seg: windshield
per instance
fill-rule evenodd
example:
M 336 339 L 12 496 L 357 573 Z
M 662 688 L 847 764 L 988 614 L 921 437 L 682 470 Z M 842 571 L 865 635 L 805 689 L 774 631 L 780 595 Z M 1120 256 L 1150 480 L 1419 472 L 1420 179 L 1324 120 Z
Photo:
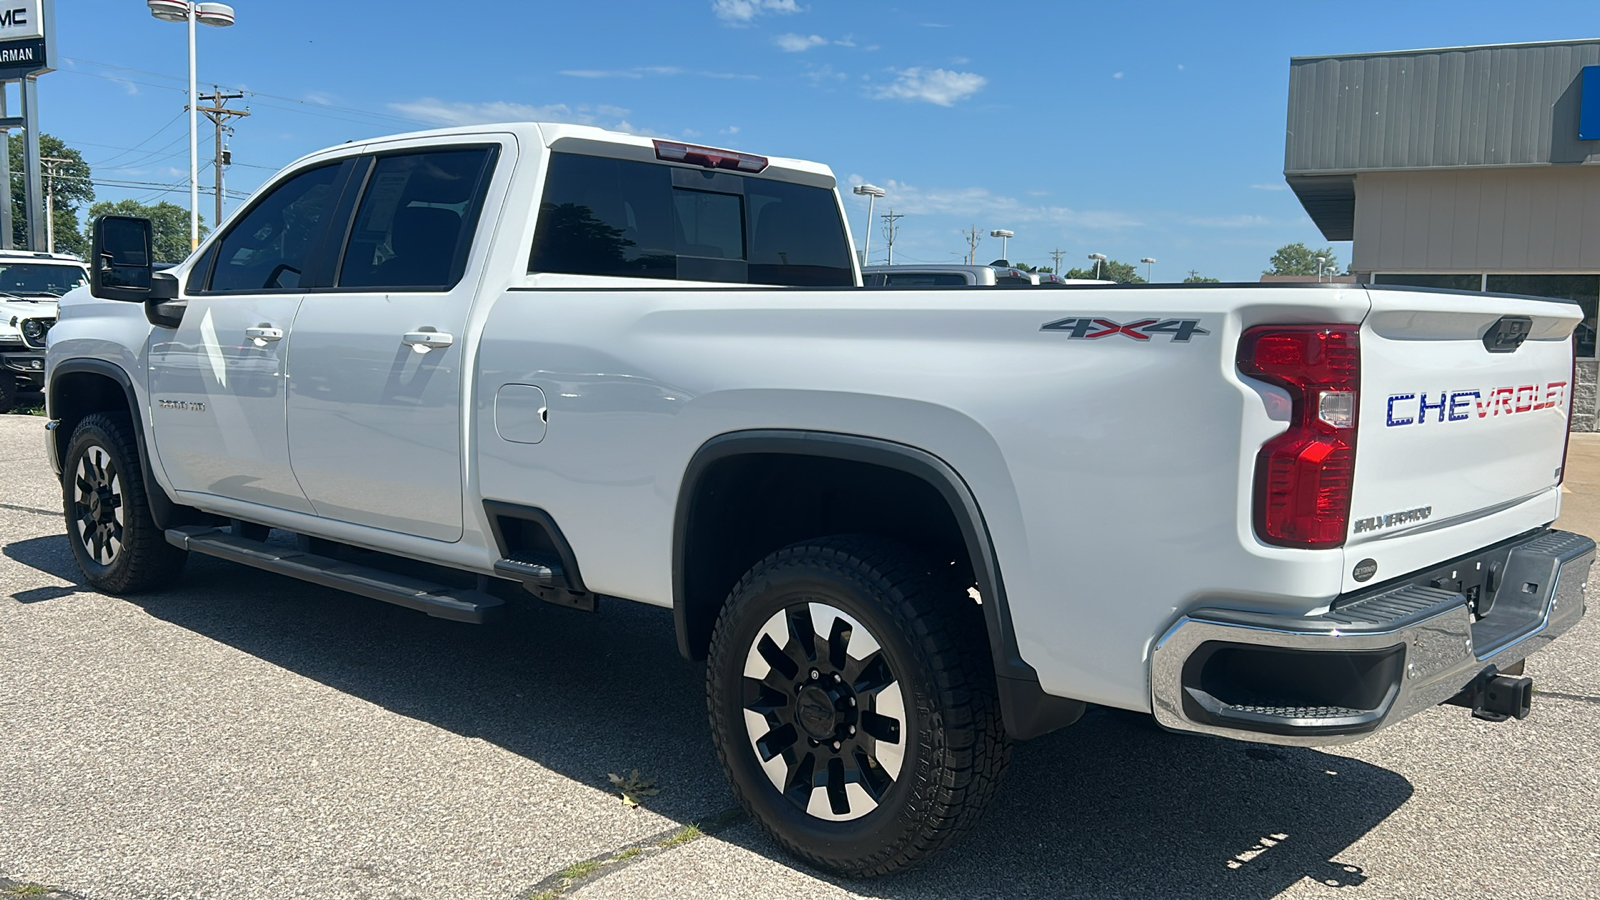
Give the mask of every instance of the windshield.
M 0 293 L 23 297 L 32 296 L 47 296 L 58 297 L 75 288 L 88 283 L 84 269 L 80 266 L 67 264 L 27 263 L 0 263 Z

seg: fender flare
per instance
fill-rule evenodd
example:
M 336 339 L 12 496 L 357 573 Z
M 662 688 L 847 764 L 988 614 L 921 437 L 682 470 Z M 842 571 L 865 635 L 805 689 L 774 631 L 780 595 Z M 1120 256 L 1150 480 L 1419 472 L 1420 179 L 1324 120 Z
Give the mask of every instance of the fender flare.
M 707 630 L 704 613 L 689 607 L 686 564 L 693 503 L 699 480 L 712 465 L 725 459 L 750 454 L 781 454 L 825 457 L 886 467 L 904 472 L 931 485 L 947 503 L 960 529 L 980 592 L 1005 726 L 1012 736 L 1021 739 L 1040 735 L 1075 722 L 1085 709 L 1083 702 L 1044 693 L 1035 669 L 1021 658 L 997 555 L 981 509 L 968 483 L 945 460 L 916 447 L 887 440 L 847 434 L 804 430 L 760 429 L 726 433 L 707 440 L 692 457 L 682 477 L 674 519 L 672 581 L 674 622 L 680 653 L 690 660 L 703 655 L 703 649 L 693 646 L 691 635 Z
M 140 466 L 153 521 L 162 530 L 188 523 L 187 508 L 179 505 L 168 495 L 165 488 L 154 478 L 147 444 L 142 412 L 132 379 L 122 367 L 101 359 L 81 357 L 64 360 L 51 367 L 47 389 L 47 402 L 51 411 L 59 408 L 57 397 L 57 379 L 63 374 L 88 373 L 107 378 L 118 384 L 124 393 L 127 409 L 132 419 L 140 460 Z M 54 438 L 50 445 L 64 480 L 67 476 L 62 452 L 72 439 L 70 433 Z

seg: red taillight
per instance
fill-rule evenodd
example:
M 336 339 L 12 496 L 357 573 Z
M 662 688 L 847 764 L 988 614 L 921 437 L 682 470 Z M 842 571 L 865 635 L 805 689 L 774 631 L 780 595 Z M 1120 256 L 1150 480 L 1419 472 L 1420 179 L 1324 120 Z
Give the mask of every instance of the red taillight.
M 658 159 L 677 162 L 684 162 L 709 168 L 721 168 L 756 173 L 763 171 L 768 165 L 768 158 L 733 151 L 660 140 L 653 140 Z
M 1248 329 L 1239 342 L 1238 365 L 1242 375 L 1284 388 L 1291 396 L 1293 406 L 1289 428 L 1265 444 L 1257 459 L 1254 514 L 1256 534 L 1266 543 L 1287 547 L 1328 548 L 1341 546 L 1346 538 L 1353 481 L 1359 393 L 1359 326 L 1330 326 L 1266 326 Z

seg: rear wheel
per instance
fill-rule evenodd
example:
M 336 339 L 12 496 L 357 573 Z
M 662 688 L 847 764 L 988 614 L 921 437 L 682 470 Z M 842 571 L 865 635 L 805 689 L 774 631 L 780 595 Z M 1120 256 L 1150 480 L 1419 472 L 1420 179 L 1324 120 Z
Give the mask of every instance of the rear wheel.
M 126 414 L 97 413 L 83 418 L 74 431 L 63 465 L 63 502 L 69 542 L 75 558 L 91 586 L 116 595 L 154 588 L 172 582 L 181 572 L 188 554 L 168 543 L 151 516 L 131 420 Z
M 1010 752 L 1001 720 L 981 612 L 955 580 L 910 548 L 869 538 L 839 537 L 798 544 L 772 554 L 747 573 L 729 599 L 715 628 L 708 666 L 708 703 L 719 754 L 742 805 L 787 851 L 821 868 L 855 877 L 883 874 L 908 867 L 948 845 L 977 821 L 994 794 Z

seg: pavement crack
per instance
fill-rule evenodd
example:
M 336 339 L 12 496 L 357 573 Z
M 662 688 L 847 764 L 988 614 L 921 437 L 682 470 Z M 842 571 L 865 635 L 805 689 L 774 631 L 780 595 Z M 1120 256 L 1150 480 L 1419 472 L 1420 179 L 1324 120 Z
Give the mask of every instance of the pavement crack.
M 744 822 L 747 818 L 742 808 L 736 806 L 725 809 L 702 821 L 668 829 L 631 843 L 620 846 L 572 864 L 546 877 L 530 888 L 517 894 L 519 900 L 554 900 L 646 858 L 665 853 L 705 836 L 712 836 Z
M 53 517 L 58 517 L 62 515 L 61 510 L 48 510 L 25 506 L 2 503 L 0 503 L 0 509 L 31 513 Z
M 1548 697 L 1557 699 L 1596 704 L 1600 704 L 1600 696 L 1592 696 L 1566 693 L 1541 689 L 1535 689 L 1535 696 L 1543 698 Z

